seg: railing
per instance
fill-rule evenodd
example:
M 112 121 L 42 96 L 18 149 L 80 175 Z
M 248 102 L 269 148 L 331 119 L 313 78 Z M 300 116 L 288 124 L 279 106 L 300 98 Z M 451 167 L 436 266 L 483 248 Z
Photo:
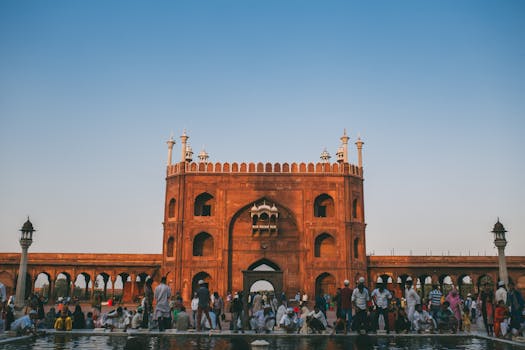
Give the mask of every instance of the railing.
M 351 175 L 359 177 L 363 177 L 363 169 L 355 165 L 347 163 L 271 163 L 252 163 L 254 162 L 246 163 L 227 163 L 211 163 L 182 162 L 167 166 L 167 176 L 175 175 L 183 173 L 251 173 L 258 174 L 262 173 L 285 174 L 289 174 L 293 173 L 300 174 L 318 174 Z

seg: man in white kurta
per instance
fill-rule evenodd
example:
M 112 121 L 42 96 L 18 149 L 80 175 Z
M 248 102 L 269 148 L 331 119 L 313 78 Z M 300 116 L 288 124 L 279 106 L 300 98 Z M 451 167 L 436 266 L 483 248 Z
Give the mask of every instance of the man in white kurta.
M 169 301 L 171 296 L 171 291 L 169 287 L 166 283 L 166 277 L 162 277 L 159 285 L 155 289 L 154 293 L 154 297 L 156 304 L 154 317 L 157 319 L 158 323 L 159 331 L 163 331 L 171 326 L 171 317 Z
M 407 280 L 406 283 L 405 293 L 405 297 L 407 305 L 407 316 L 412 326 L 414 319 L 413 317 L 416 305 L 421 303 L 421 299 L 412 285 L 412 280 Z

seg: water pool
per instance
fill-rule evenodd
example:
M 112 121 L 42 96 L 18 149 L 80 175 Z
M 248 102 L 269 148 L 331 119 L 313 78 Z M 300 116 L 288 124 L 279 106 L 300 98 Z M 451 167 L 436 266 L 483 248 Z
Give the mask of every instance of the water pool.
M 44 337 L 33 338 L 15 342 L 0 344 L 0 350 L 42 350 L 51 349 L 58 350 L 81 349 L 116 350 L 129 349 L 180 350 L 210 349 L 215 350 L 249 350 L 251 342 L 257 339 L 263 339 L 270 343 L 269 349 L 290 350 L 324 349 L 330 350 L 362 349 L 356 345 L 357 336 L 338 336 L 334 337 L 320 336 L 309 336 L 305 337 L 293 336 L 213 336 L 179 335 L 175 336 L 163 335 L 120 336 L 112 335 L 92 335 L 57 334 Z M 368 349 L 416 349 L 429 350 L 433 349 L 490 350 L 500 350 L 523 349 L 525 348 L 484 338 L 468 337 L 446 337 L 442 336 L 410 337 L 383 336 L 379 337 L 368 337 Z

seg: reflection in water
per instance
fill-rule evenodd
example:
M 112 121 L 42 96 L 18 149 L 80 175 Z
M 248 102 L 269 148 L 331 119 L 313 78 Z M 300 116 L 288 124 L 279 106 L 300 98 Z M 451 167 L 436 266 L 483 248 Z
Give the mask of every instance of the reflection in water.
M 42 337 L 0 345 L 0 350 L 67 350 L 71 349 L 130 350 L 140 349 L 159 350 L 250 350 L 250 343 L 257 339 L 264 339 L 270 343 L 269 349 L 290 350 L 352 350 L 375 349 L 396 350 L 403 349 L 414 350 L 449 349 L 476 350 L 513 350 L 511 345 L 481 338 L 459 337 L 398 337 L 394 336 L 374 337 L 341 336 L 331 337 L 322 336 L 316 337 L 289 337 L 285 336 L 269 337 L 251 335 L 242 337 L 236 336 L 181 335 L 174 336 L 158 335 L 133 336 L 97 335 L 90 336 L 58 335 Z

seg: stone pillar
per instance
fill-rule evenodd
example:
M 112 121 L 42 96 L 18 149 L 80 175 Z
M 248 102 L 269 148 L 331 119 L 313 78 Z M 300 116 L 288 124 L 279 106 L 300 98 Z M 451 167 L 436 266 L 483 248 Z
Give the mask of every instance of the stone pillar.
M 167 164 L 168 166 L 172 165 L 172 155 L 173 147 L 175 143 L 172 136 L 171 136 L 169 140 L 167 141 L 168 147 L 168 155 Z
M 357 140 L 355 143 L 357 147 L 358 155 L 358 164 L 359 168 L 361 168 L 363 167 L 362 156 L 362 147 L 364 143 L 360 138 L 359 136 Z
M 21 243 L 22 250 L 16 288 L 15 305 L 16 309 L 21 310 L 25 305 L 26 276 L 27 274 L 27 261 L 28 249 L 31 244 L 24 244 L 21 239 L 20 245 Z
M 189 138 L 190 137 L 186 135 L 186 132 L 185 129 L 182 136 L 180 136 L 181 140 L 181 162 L 185 162 L 186 160 L 186 147 L 187 141 Z
M 340 139 L 342 143 L 343 153 L 343 162 L 346 163 L 348 162 L 348 144 L 349 138 L 346 133 L 346 129 L 344 129 L 344 133 L 342 137 Z

